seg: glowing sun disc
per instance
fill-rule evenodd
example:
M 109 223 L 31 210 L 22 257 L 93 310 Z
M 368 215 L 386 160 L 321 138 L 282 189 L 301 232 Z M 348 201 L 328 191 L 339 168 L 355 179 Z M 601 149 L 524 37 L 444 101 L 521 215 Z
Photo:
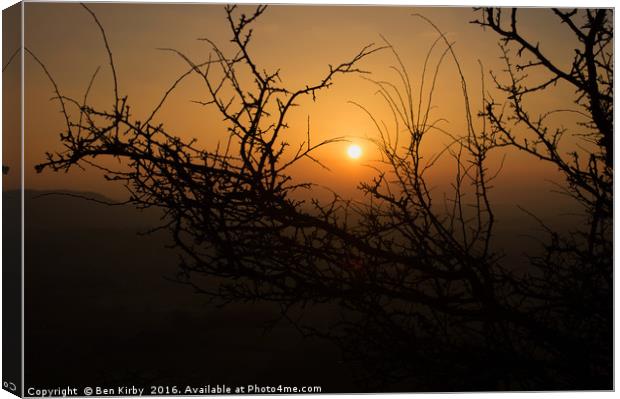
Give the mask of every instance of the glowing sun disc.
M 362 150 L 360 146 L 353 144 L 348 147 L 347 152 L 348 156 L 353 159 L 357 159 L 361 157 L 362 153 Z

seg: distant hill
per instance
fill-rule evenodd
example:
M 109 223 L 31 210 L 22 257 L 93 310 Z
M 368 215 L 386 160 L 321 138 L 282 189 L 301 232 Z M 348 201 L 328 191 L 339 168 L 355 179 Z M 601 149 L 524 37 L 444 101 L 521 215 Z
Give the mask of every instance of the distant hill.
M 89 192 L 82 192 L 65 190 L 59 191 L 26 190 L 24 195 L 25 207 L 24 215 L 26 228 L 48 229 L 52 228 L 61 230 L 68 229 L 146 229 L 158 226 L 162 222 L 159 220 L 162 210 L 154 209 L 139 210 L 130 205 L 107 205 L 103 202 L 114 203 L 114 201 L 100 194 Z M 16 211 L 20 195 L 18 190 L 3 192 L 3 200 L 10 204 L 16 204 L 9 208 Z M 5 214 L 4 217 L 19 217 L 19 215 L 9 215 Z
M 348 369 L 340 361 L 339 352 L 332 344 L 314 339 L 306 339 L 290 325 L 282 321 L 266 335 L 265 324 L 280 316 L 280 307 L 273 304 L 233 304 L 223 309 L 218 308 L 188 286 L 171 282 L 179 271 L 179 251 L 165 247 L 172 242 L 168 231 L 161 231 L 145 236 L 135 234 L 158 223 L 158 210 L 139 211 L 129 206 L 109 206 L 77 197 L 86 197 L 99 201 L 109 201 L 105 196 L 85 192 L 35 191 L 25 191 L 25 236 L 24 279 L 26 380 L 33 386 L 144 384 L 176 385 L 189 384 L 197 386 L 221 384 L 298 385 L 319 384 L 328 391 L 349 391 L 353 385 Z M 19 234 L 13 234 L 20 221 L 20 192 L 3 192 L 4 220 L 3 250 L 14 248 L 13 262 L 18 262 L 21 247 Z M 324 323 L 331 314 L 323 311 L 316 316 Z M 17 263 L 15 282 L 21 280 L 21 265 Z M 21 318 L 21 307 L 14 307 L 16 321 Z M 211 279 L 197 279 L 204 287 Z M 49 359 L 61 359 L 51 368 Z

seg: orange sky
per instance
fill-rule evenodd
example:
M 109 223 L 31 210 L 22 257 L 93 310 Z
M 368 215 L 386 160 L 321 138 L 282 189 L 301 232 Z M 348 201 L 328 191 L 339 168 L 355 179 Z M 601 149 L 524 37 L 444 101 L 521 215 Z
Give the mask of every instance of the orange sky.
M 417 89 L 424 56 L 436 37 L 430 25 L 411 15 L 418 12 L 434 21 L 453 40 L 467 79 L 474 113 L 480 108 L 480 60 L 486 69 L 501 70 L 496 35 L 469 23 L 476 15 L 471 8 L 432 8 L 357 6 L 280 6 L 274 5 L 256 22 L 252 50 L 257 63 L 268 70 L 281 69 L 281 75 L 287 87 L 294 88 L 317 81 L 327 69 L 327 65 L 346 61 L 367 43 L 381 43 L 381 34 L 398 49 Z M 157 4 L 108 4 L 89 4 L 106 29 L 117 67 L 120 93 L 128 95 L 135 116 L 146 116 L 167 88 L 187 68 L 179 58 L 155 48 L 172 47 L 199 61 L 208 58 L 208 47 L 196 38 L 207 37 L 227 48 L 229 36 L 223 7 L 219 5 Z M 306 98 L 291 115 L 287 139 L 293 146 L 305 139 L 307 116 L 311 118 L 313 142 L 345 135 L 363 148 L 364 154 L 358 161 L 346 157 L 346 143 L 335 144 L 318 152 L 317 156 L 332 169 L 330 173 L 309 162 L 301 162 L 294 171 L 295 177 L 336 188 L 348 195 L 353 195 L 360 180 L 367 180 L 376 173 L 365 166 L 379 155 L 367 139 L 377 136 L 372 124 L 360 109 L 347 102 L 354 101 L 367 107 L 377 118 L 390 122 L 390 114 L 372 85 L 358 76 L 340 76 L 332 88 L 318 95 L 316 104 Z M 80 98 L 94 69 L 103 66 L 90 97 L 93 105 L 108 106 L 112 103 L 111 76 L 99 33 L 91 18 L 79 4 L 43 3 L 26 3 L 25 22 L 25 43 L 48 67 L 65 95 Z M 26 158 L 26 187 L 36 189 L 74 189 L 100 192 L 113 197 L 122 197 L 122 188 L 102 180 L 97 172 L 76 170 L 69 174 L 46 172 L 37 175 L 32 167 L 44 159 L 44 152 L 60 149 L 58 136 L 63 127 L 63 120 L 52 97 L 52 88 L 37 64 L 27 57 L 25 66 Z M 214 146 L 225 134 L 217 114 L 189 101 L 204 99 L 204 90 L 196 79 L 188 79 L 173 95 L 158 117 L 172 133 L 185 138 L 196 137 L 205 147 Z M 570 61 L 571 47 L 567 27 L 559 26 L 548 9 L 527 9 L 520 12 L 521 31 L 527 36 L 540 38 L 541 47 L 553 59 Z M 433 116 L 449 120 L 442 126 L 457 136 L 463 127 L 463 102 L 454 64 L 448 60 L 442 66 L 436 89 Z M 504 197 L 527 183 L 542 186 L 545 178 L 552 178 L 555 170 L 511 151 L 497 191 Z M 397 76 L 388 68 L 396 62 L 388 51 L 368 57 L 360 66 L 372 72 L 373 79 L 396 81 Z M 567 107 L 571 92 L 560 86 L 544 96 L 535 98 L 532 107 L 541 110 Z M 441 149 L 447 138 L 438 132 L 428 136 L 424 151 L 430 156 Z M 452 177 L 451 163 L 438 164 L 433 183 L 444 184 Z M 532 182 L 533 171 L 541 181 Z M 491 91 L 491 81 L 487 78 L 487 89 Z M 572 120 L 564 119 L 560 123 L 571 124 Z

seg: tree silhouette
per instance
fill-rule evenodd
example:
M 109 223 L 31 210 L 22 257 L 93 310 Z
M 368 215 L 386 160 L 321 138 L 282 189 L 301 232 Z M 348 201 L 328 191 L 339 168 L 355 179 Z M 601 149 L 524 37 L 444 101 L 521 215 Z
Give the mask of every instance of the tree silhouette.
M 268 301 L 281 305 L 282 314 L 304 333 L 336 341 L 369 389 L 437 390 L 498 389 L 598 389 L 611 387 L 612 253 L 611 230 L 612 198 L 612 29 L 607 10 L 554 11 L 582 43 L 568 73 L 552 64 L 537 46 L 518 34 L 517 10 L 512 11 L 506 28 L 502 10 L 483 9 L 479 24 L 500 34 L 508 82 L 493 74 L 497 88 L 508 96 L 501 104 L 487 97 L 485 109 L 476 116 L 470 104 L 467 84 L 451 43 L 432 22 L 420 17 L 436 29 L 437 38 L 426 57 L 418 93 L 396 51 L 386 39 L 384 46 L 367 45 L 346 62 L 330 67 L 319 82 L 290 90 L 281 83 L 278 71 L 268 72 L 255 63 L 251 50 L 252 25 L 266 9 L 261 5 L 250 15 L 240 14 L 234 5 L 225 8 L 235 50 L 231 55 L 206 38 L 212 50 L 207 61 L 198 62 L 171 48 L 189 67 L 172 85 L 145 120 L 132 118 L 128 98 L 119 94 L 113 54 L 102 25 L 92 11 L 86 7 L 101 31 L 114 79 L 114 104 L 111 110 L 97 110 L 88 105 L 89 86 L 82 100 L 66 98 L 38 58 L 53 85 L 67 125 L 61 137 L 65 150 L 48 154 L 37 170 L 65 171 L 84 163 L 103 170 L 107 178 L 124 184 L 131 196 L 128 202 L 138 207 L 161 207 L 165 213 L 165 225 L 183 254 L 178 279 L 217 303 Z M 399 82 L 372 81 L 392 112 L 394 123 L 390 128 L 359 104 L 377 128 L 376 144 L 383 158 L 374 180 L 360 184 L 365 200 L 345 200 L 336 193 L 329 202 L 312 199 L 312 183 L 295 181 L 287 171 L 303 157 L 322 165 L 314 150 L 340 138 L 312 144 L 309 121 L 306 141 L 294 149 L 287 142 L 287 116 L 300 98 L 309 95 L 314 101 L 340 75 L 365 73 L 358 64 L 378 50 L 392 51 Z M 490 171 L 487 162 L 490 151 L 510 146 L 557 166 L 567 179 L 567 192 L 582 204 L 588 216 L 588 224 L 566 236 L 548 228 L 550 240 L 543 255 L 532 256 L 529 273 L 519 273 L 502 263 L 502 253 L 492 247 L 495 218 L 489 191 L 497 171 Z M 183 141 L 155 121 L 157 112 L 180 82 L 189 75 L 199 76 L 208 99 L 201 104 L 215 108 L 227 123 L 229 142 L 212 150 L 198 148 L 195 141 Z M 546 115 L 532 116 L 523 107 L 528 97 L 561 80 L 573 85 L 591 152 L 562 155 L 557 143 L 565 131 L 546 127 Z M 451 136 L 451 143 L 429 160 L 420 154 L 430 132 L 442 130 L 430 114 L 440 64 L 451 59 L 460 78 L 465 115 L 465 133 Z M 454 178 L 450 195 L 442 201 L 432 194 L 427 177 L 440 158 L 453 160 Z M 337 307 L 341 317 L 326 329 L 304 320 L 304 310 L 325 306 Z M 553 75 L 547 82 L 530 84 L 524 71 L 542 67 Z M 113 170 L 96 163 L 102 156 L 123 159 L 125 167 Z M 534 139 L 523 139 L 517 129 L 523 127 Z M 518 62 L 512 61 L 512 45 L 517 45 Z M 432 52 L 439 51 L 438 62 L 431 62 Z M 79 111 L 77 117 L 69 115 L 72 107 Z
M 602 386 L 610 380 L 613 307 L 613 233 L 613 44 L 613 29 L 610 10 L 551 10 L 573 37 L 576 44 L 572 61 L 554 62 L 544 54 L 539 43 L 526 39 L 518 29 L 517 10 L 490 9 L 481 9 L 482 17 L 476 23 L 499 34 L 505 68 L 505 79 L 493 77 L 499 91 L 505 93 L 506 101 L 500 104 L 489 98 L 484 114 L 501 143 L 525 152 L 539 160 L 556 166 L 567 182 L 561 189 L 580 204 L 586 216 L 585 223 L 567 234 L 560 234 L 542 223 L 549 236 L 544 255 L 530 258 L 537 274 L 512 283 L 517 295 L 529 300 L 532 314 L 537 308 L 539 322 L 552 328 L 557 335 L 557 352 L 564 351 L 562 358 L 566 367 L 573 367 L 572 375 L 584 386 Z M 560 83 L 569 85 L 575 92 L 573 102 L 578 108 L 560 109 L 535 115 L 527 108 L 528 99 Z M 565 112 L 580 115 L 579 132 L 555 127 L 549 120 L 551 115 Z M 528 75 L 543 71 L 546 80 L 536 81 Z M 560 140 L 578 140 L 568 148 L 561 146 Z

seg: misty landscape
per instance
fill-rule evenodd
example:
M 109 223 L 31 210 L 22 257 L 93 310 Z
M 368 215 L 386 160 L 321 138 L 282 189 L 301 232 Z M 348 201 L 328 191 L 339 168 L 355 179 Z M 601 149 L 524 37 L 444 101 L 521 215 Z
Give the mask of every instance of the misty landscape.
M 239 305 L 221 309 L 209 305 L 189 288 L 172 282 L 177 272 L 178 264 L 176 251 L 164 248 L 170 239 L 164 232 L 143 236 L 137 235 L 159 224 L 158 212 L 141 213 L 127 206 L 111 207 L 77 198 L 73 198 L 47 192 L 26 192 L 26 227 L 27 237 L 26 280 L 29 291 L 26 311 L 26 362 L 30 365 L 25 379 L 37 382 L 36 387 L 60 385 L 84 385 L 84 381 L 103 386 L 119 384 L 155 384 L 234 385 L 260 384 L 320 385 L 330 392 L 345 392 L 351 385 L 350 372 L 340 363 L 337 348 L 311 339 L 304 339 L 290 326 L 282 322 L 267 331 L 268 324 L 279 316 L 278 309 L 268 305 Z M 90 193 L 73 193 L 101 200 L 106 198 Z
M 89 200 L 113 202 L 101 194 L 66 191 L 27 191 L 25 195 L 27 256 L 25 266 L 29 300 L 26 306 L 26 361 L 29 365 L 26 380 L 36 381 L 35 387 L 94 384 L 105 386 L 132 384 L 246 385 L 250 384 L 304 386 L 321 386 L 325 392 L 354 392 L 360 376 L 342 361 L 339 348 L 328 341 L 312 337 L 303 337 L 288 321 L 280 320 L 279 307 L 268 304 L 233 304 L 220 308 L 208 303 L 192 289 L 174 282 L 178 269 L 178 252 L 171 248 L 169 235 L 164 231 L 145 233 L 162 222 L 158 210 L 137 211 L 128 205 L 110 206 Z M 506 258 L 518 268 L 525 260 L 524 254 L 540 252 L 540 240 L 543 236 L 536 221 L 525 216 L 505 223 L 508 227 L 498 233 L 497 245 L 513 250 Z M 337 312 L 323 308 L 310 312 L 313 324 L 327 326 L 337 321 Z M 571 225 L 570 217 L 560 215 L 554 218 L 555 225 L 565 229 Z M 18 199 L 18 192 L 8 192 L 5 202 Z M 396 389 L 411 390 L 410 386 L 404 385 Z

